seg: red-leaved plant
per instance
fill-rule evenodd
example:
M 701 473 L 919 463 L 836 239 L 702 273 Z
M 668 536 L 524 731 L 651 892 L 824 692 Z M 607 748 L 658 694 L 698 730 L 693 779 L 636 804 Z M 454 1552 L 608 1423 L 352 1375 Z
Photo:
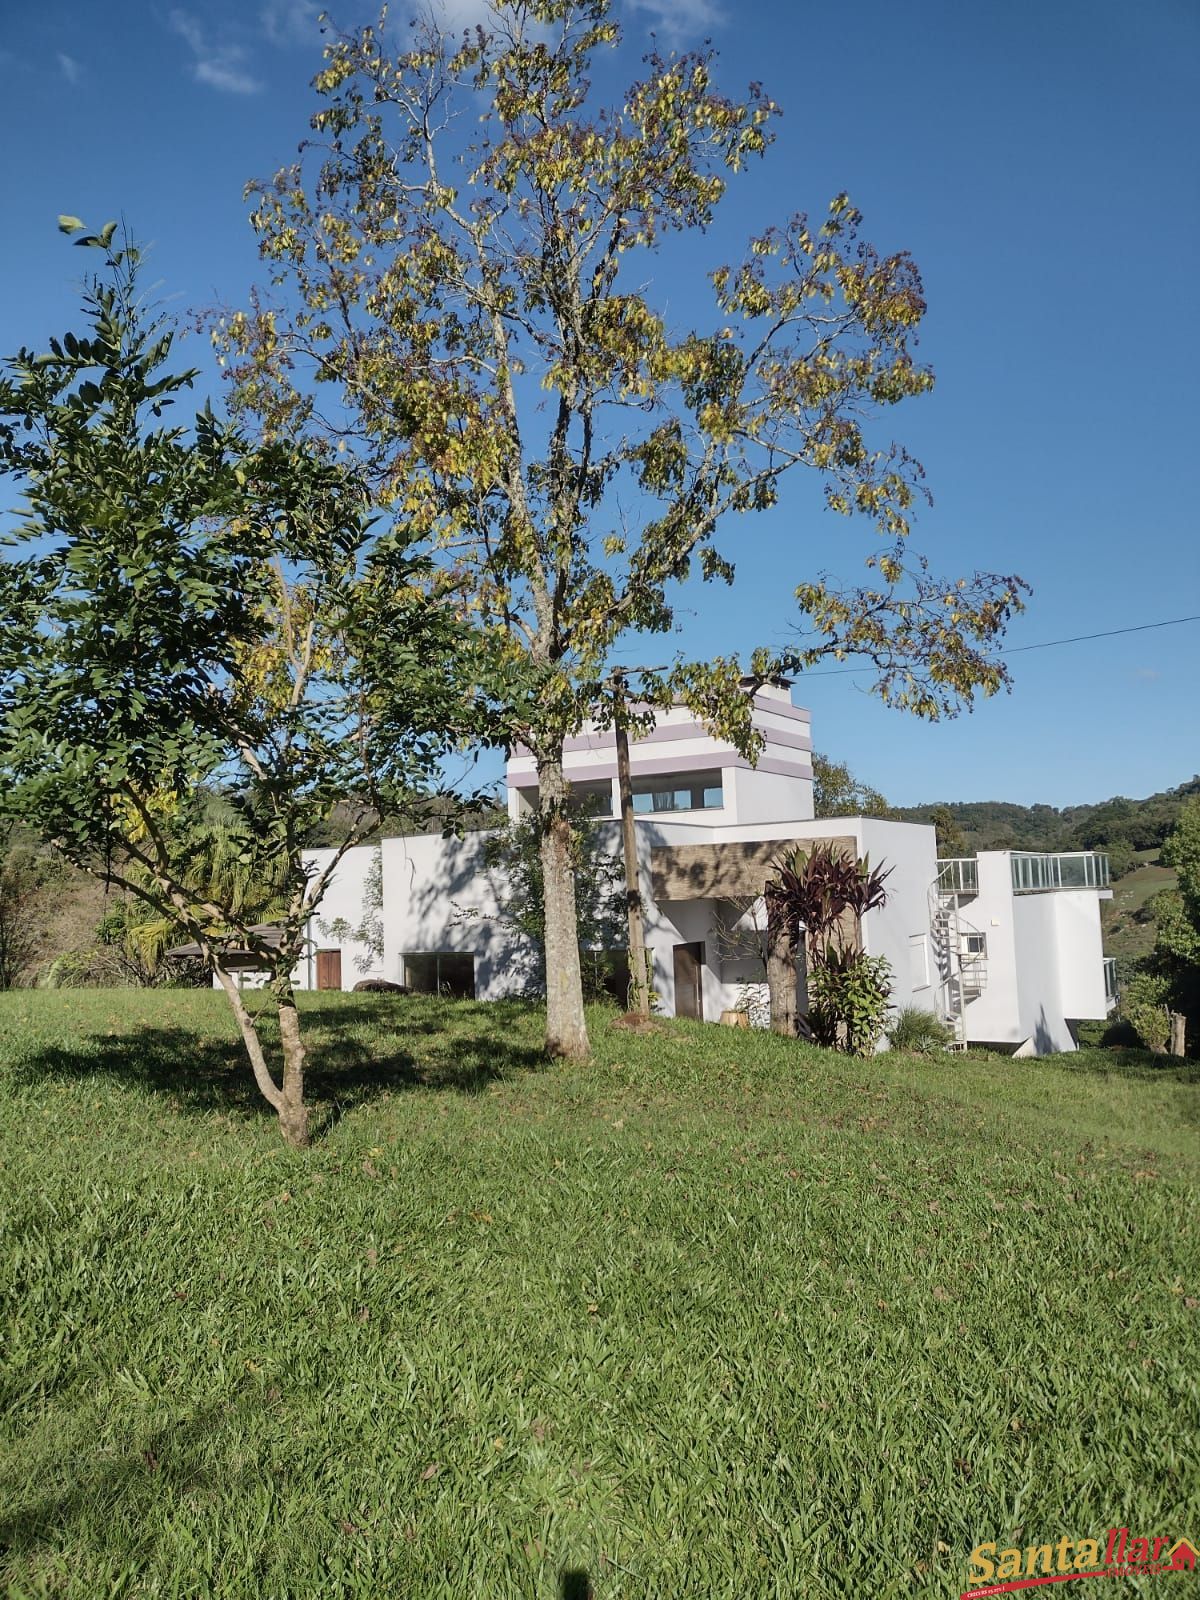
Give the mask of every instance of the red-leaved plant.
M 857 858 L 831 842 L 818 844 L 809 852 L 799 847 L 778 857 L 765 890 L 768 930 L 768 982 L 771 994 L 771 1015 L 773 1031 L 789 1034 L 797 1032 L 795 961 L 803 929 L 809 969 L 816 977 L 820 999 L 803 1020 L 815 1042 L 864 1054 L 863 1041 L 872 1031 L 858 1016 L 858 1004 L 848 1008 L 856 1013 L 852 1020 L 841 1000 L 858 992 L 859 965 L 867 959 L 858 948 L 858 923 L 868 911 L 882 907 L 888 898 L 885 883 L 893 868 L 871 865 L 869 857 Z M 870 989 L 878 995 L 884 981 L 874 964 Z M 880 1019 L 887 1006 L 884 991 Z

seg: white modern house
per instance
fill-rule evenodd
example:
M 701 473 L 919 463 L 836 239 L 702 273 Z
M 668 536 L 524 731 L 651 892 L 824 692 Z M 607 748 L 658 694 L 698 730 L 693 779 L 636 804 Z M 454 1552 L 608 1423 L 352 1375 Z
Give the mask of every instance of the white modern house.
M 937 862 L 933 827 L 862 817 L 814 820 L 809 713 L 792 705 L 789 686 L 781 680 L 754 694 L 753 717 L 765 743 L 753 766 L 679 707 L 662 714 L 650 734 L 631 742 L 631 766 L 642 893 L 657 1002 L 663 1012 L 716 1021 L 727 1008 L 761 1012 L 766 985 L 753 931 L 761 922 L 761 894 L 774 858 L 785 848 L 828 839 L 891 869 L 887 905 L 864 916 L 859 934 L 866 953 L 887 957 L 894 975 L 893 1005 L 925 1008 L 952 1022 L 959 1043 L 988 1043 L 1026 1054 L 1075 1049 L 1074 1022 L 1105 1017 L 1112 1004 L 1112 971 L 1101 949 L 1099 903 L 1108 894 L 1106 857 L 989 852 L 961 862 Z M 503 870 L 487 861 L 487 834 L 473 833 L 459 840 L 427 836 L 391 837 L 347 853 L 310 925 L 310 953 L 296 977 L 299 987 L 351 988 L 364 978 L 382 978 L 419 991 L 440 990 L 487 1000 L 525 991 L 534 962 L 533 951 L 504 915 L 508 896 Z M 567 743 L 566 774 L 614 855 L 620 850 L 614 733 L 587 731 Z M 537 780 L 533 757 L 517 752 L 507 764 L 508 814 L 516 820 L 536 802 Z M 328 859 L 328 852 L 312 852 L 314 867 Z

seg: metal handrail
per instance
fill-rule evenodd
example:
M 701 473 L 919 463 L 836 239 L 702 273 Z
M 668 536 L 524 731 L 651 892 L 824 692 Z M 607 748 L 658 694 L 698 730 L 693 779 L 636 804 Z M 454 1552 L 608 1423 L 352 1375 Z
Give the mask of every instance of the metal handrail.
M 974 858 L 946 858 L 938 861 L 938 887 L 940 892 L 948 894 L 978 894 L 978 861 Z

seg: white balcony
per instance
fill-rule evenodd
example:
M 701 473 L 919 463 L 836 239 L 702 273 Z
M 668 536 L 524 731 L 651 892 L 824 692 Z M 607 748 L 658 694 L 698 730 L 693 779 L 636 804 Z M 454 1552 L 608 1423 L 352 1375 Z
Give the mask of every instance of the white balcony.
M 979 893 L 978 872 L 978 861 L 974 858 L 947 858 L 938 861 L 938 889 L 942 895 L 975 895 Z
M 1106 889 L 1110 883 L 1108 855 L 1094 852 L 1051 853 L 1011 852 L 1012 887 L 1015 894 L 1037 893 L 1074 889 Z

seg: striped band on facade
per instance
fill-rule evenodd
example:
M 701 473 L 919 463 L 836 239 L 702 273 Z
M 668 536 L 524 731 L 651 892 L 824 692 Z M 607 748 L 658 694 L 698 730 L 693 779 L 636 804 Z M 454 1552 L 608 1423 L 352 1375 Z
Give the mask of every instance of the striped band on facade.
M 731 752 L 724 754 L 719 752 L 687 758 L 687 765 L 682 768 L 679 761 L 666 757 L 639 761 L 633 774 L 635 780 L 644 775 L 678 775 L 681 779 L 693 773 L 719 771 L 724 768 L 763 772 L 811 781 L 812 769 L 811 763 L 788 760 L 764 755 L 754 764 Z M 582 782 L 600 781 L 617 776 L 617 767 L 614 761 L 595 764 L 566 775 L 569 781 Z M 512 786 L 518 788 L 536 789 L 536 782 L 523 784 L 517 781 L 521 776 L 536 779 L 536 773 L 514 774 Z
M 630 740 L 631 753 L 648 744 L 708 739 L 712 737 L 701 722 L 690 720 L 686 722 L 662 724 Z M 565 755 L 613 750 L 615 746 L 615 735 L 612 729 L 566 738 L 563 748 Z M 812 749 L 811 737 L 798 729 L 794 731 L 756 725 L 768 743 L 779 742 L 803 749 Z M 756 699 L 755 704 L 757 709 L 774 714 L 808 728 L 811 722 L 809 713 L 776 701 Z M 526 746 L 514 745 L 510 759 L 532 759 L 532 754 Z

